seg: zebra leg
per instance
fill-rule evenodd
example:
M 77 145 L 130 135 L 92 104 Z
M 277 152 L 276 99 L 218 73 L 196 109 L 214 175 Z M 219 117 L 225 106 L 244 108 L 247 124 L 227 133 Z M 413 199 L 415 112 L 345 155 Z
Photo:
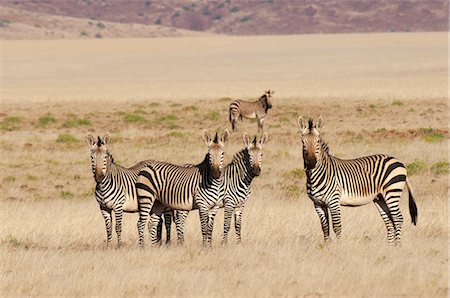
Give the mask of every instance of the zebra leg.
M 227 244 L 227 237 L 230 229 L 231 223 L 231 219 L 233 214 L 234 208 L 232 205 L 225 205 L 224 208 L 224 230 L 222 239 L 222 243 L 223 245 Z
M 341 238 L 342 227 L 341 222 L 341 216 L 340 205 L 338 200 L 334 200 L 334 203 L 328 206 L 329 210 L 330 210 L 333 227 L 333 229 L 336 235 L 336 238 L 339 239 Z
M 163 204 L 158 201 L 155 201 L 155 203 L 152 208 L 151 210 L 150 219 L 151 225 L 149 225 L 150 231 L 151 242 L 153 246 L 159 245 L 161 244 L 162 224 L 162 217 L 161 217 L 163 212 L 166 208 Z M 159 231 L 159 236 L 158 234 Z
M 107 236 L 107 244 L 110 244 L 112 240 L 112 229 L 111 214 L 111 210 L 109 210 L 101 208 L 101 213 L 105 221 Z
M 328 210 L 326 206 L 322 206 L 315 204 L 314 205 L 315 209 L 320 219 L 325 242 L 329 242 L 330 241 L 329 234 L 329 221 Z
M 151 211 L 155 201 L 155 198 L 153 194 L 149 194 L 149 196 L 139 196 L 138 201 L 139 199 L 139 219 L 137 224 L 139 237 L 139 245 L 142 247 L 144 244 L 144 228 L 150 216 L 150 211 Z M 150 226 L 149 229 L 151 229 Z M 149 225 L 151 224 L 150 222 Z
M 212 236 L 214 221 L 216 215 L 219 209 L 219 207 L 217 206 L 215 206 L 209 210 L 208 214 L 208 218 L 207 235 L 207 245 L 210 247 L 212 243 Z
M 173 214 L 173 210 L 169 210 L 164 212 L 164 222 L 166 230 L 166 244 L 170 244 L 171 240 L 171 227 Z
M 383 197 L 384 196 L 378 195 L 378 200 L 374 200 L 374 202 L 386 226 L 387 230 L 387 240 L 389 244 L 393 244 L 394 240 L 394 226 L 389 209 Z
M 235 209 L 234 217 L 235 221 L 235 225 L 236 239 L 237 243 L 240 244 L 242 240 L 241 235 L 242 219 L 242 215 L 244 207 L 243 206 Z
M 402 190 L 391 190 L 386 192 L 385 200 L 391 216 L 394 227 L 395 233 L 395 245 L 399 245 L 401 242 L 401 231 L 403 220 L 403 218 L 399 208 L 399 201 L 401 196 Z
M 157 223 L 156 234 L 156 238 L 158 243 L 161 244 L 162 234 L 163 219 L 161 218 L 160 218 Z M 151 234 L 152 226 L 153 223 L 150 221 L 149 220 L 148 226 L 149 234 Z
M 121 236 L 122 232 L 122 223 L 123 209 L 121 208 L 117 208 L 115 211 L 115 226 L 118 242 L 118 246 L 121 246 L 122 242 Z
M 186 220 L 189 213 L 189 211 L 185 211 L 177 210 L 175 213 L 175 220 L 177 232 L 177 243 L 178 245 L 182 245 L 184 242 L 184 225 Z
M 263 121 L 265 120 L 258 117 L 256 117 L 257 121 L 258 128 L 258 132 L 264 131 L 263 130 Z
M 208 210 L 204 209 L 205 208 L 200 208 L 199 211 L 200 220 L 202 233 L 203 242 L 203 246 L 205 247 L 209 246 L 207 245 L 208 233 L 208 223 L 209 221 Z

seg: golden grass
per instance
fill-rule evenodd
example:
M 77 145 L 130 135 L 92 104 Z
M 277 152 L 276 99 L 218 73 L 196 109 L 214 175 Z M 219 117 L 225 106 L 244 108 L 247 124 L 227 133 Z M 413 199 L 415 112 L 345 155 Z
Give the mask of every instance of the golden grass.
M 42 88 L 31 98 L 32 84 L 39 82 L 37 73 L 32 79 L 27 71 L 53 62 L 51 42 L 47 54 L 43 42 L 23 42 L 41 49 L 33 56 L 23 49 L 25 64 L 8 48 L 4 63 L 22 67 L 4 70 L 3 100 L 0 118 L 0 188 L 0 264 L 0 295 L 127 295 L 292 296 L 330 296 L 343 295 L 366 296 L 448 296 L 448 173 L 448 103 L 439 86 L 445 78 L 436 70 L 436 77 L 430 79 L 435 89 L 422 83 L 402 88 L 402 75 L 395 71 L 380 72 L 381 83 L 391 79 L 403 95 L 393 98 L 392 89 L 379 90 L 376 97 L 361 84 L 343 93 L 340 86 L 308 99 L 294 79 L 285 85 L 256 86 L 265 82 L 260 75 L 231 87 L 230 92 L 225 91 L 230 78 L 223 74 L 224 89 L 219 89 L 219 77 L 212 76 L 216 82 L 199 99 L 194 99 L 194 89 L 180 90 L 172 86 L 181 79 L 168 69 L 174 79 L 170 89 L 158 94 L 173 94 L 173 100 L 159 101 L 155 93 L 139 93 L 147 88 L 162 88 L 156 80 L 151 87 L 143 85 L 143 80 L 119 82 L 126 74 L 116 75 L 101 68 L 116 61 L 106 55 L 126 48 L 111 48 L 103 54 L 101 48 L 85 49 L 77 42 L 67 43 L 67 55 L 80 58 L 79 72 L 88 72 L 87 77 L 73 75 L 73 71 L 42 69 Z M 274 104 L 265 125 L 270 140 L 265 147 L 262 174 L 254 181 L 253 192 L 244 212 L 242 246 L 234 243 L 234 231 L 229 234 L 229 244 L 224 247 L 219 244 L 223 227 L 223 210 L 216 217 L 212 250 L 202 250 L 198 212 L 191 213 L 186 224 L 186 243 L 184 247 L 139 248 L 136 228 L 137 214 L 125 214 L 123 230 L 124 248 L 105 248 L 106 234 L 103 219 L 93 195 L 94 181 L 91 174 L 89 152 L 84 142 L 87 132 L 103 135 L 108 129 L 112 139 L 110 150 L 119 164 L 127 166 L 148 158 L 180 163 L 201 161 L 206 149 L 201 139 L 202 128 L 213 130 L 229 128 L 227 111 L 229 99 L 222 98 L 235 94 L 256 97 L 269 87 L 275 89 Z M 299 135 L 295 123 L 298 115 L 324 118 L 323 134 L 333 154 L 344 159 L 376 153 L 392 154 L 407 165 L 416 163 L 415 173 L 410 176 L 419 210 L 418 226 L 411 225 L 406 198 L 401 201 L 401 209 L 404 215 L 403 242 L 400 248 L 391 248 L 386 243 L 385 226 L 373 204 L 357 208 L 342 208 L 343 240 L 324 248 L 319 220 L 306 194 Z M 233 154 L 242 148 L 242 132 L 256 133 L 256 122 L 244 121 L 226 146 L 226 161 L 230 161 Z M 104 72 L 103 83 L 111 88 L 81 91 L 90 82 L 98 86 L 92 75 Z M 133 41 L 142 46 L 132 51 L 144 54 L 149 41 Z M 98 70 L 87 62 L 94 57 L 103 61 Z M 339 58 L 341 52 L 323 49 L 325 56 Z M 318 80 L 307 92 L 320 89 L 319 73 L 310 80 Z M 283 62 L 286 57 L 277 52 L 267 58 Z M 240 49 L 237 60 L 243 62 L 250 52 Z M 427 59 L 441 61 L 440 51 L 434 51 Z M 283 37 L 295 44 L 298 40 L 320 37 Z M 396 43 L 381 43 L 381 51 L 396 47 Z M 405 76 L 422 78 L 422 74 L 411 70 Z M 321 72 L 310 65 L 299 72 Z M 413 55 L 422 46 L 417 45 L 404 55 Z M 330 81 L 337 86 L 339 81 L 330 71 Z M 368 77 L 373 73 L 366 68 L 361 77 Z M 156 64 L 163 74 L 164 59 Z M 135 56 L 123 59 L 139 64 Z M 255 73 L 263 68 L 256 66 L 248 71 Z M 205 63 L 197 68 L 202 69 L 209 60 L 205 50 Z M 81 46 L 71 52 L 69 44 Z M 61 91 L 62 84 L 68 86 L 67 93 Z M 111 102 L 99 100 L 113 95 Z M 53 78 L 54 87 L 49 83 L 47 75 Z M 426 41 L 436 36 L 424 34 Z M 243 91 L 248 83 L 253 89 Z M 127 88 L 113 96 L 122 86 Z M 167 40 L 175 44 L 183 41 Z M 94 56 L 84 61 L 87 54 Z

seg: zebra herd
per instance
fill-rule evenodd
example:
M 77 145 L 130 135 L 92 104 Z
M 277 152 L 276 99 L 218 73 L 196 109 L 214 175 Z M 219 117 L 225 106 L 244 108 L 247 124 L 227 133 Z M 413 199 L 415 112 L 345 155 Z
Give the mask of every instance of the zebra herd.
M 166 229 L 166 242 L 170 242 L 171 221 L 175 220 L 178 244 L 184 243 L 184 227 L 189 211 L 198 209 L 204 246 L 211 246 L 214 219 L 219 209 L 224 207 L 224 229 L 222 243 L 226 243 L 233 213 L 237 243 L 241 243 L 241 230 L 243 209 L 251 191 L 251 184 L 254 178 L 260 175 L 263 152 L 263 146 L 268 142 L 268 133 L 263 133 L 260 138 L 254 137 L 253 141 L 245 132 L 243 136 L 244 148 L 234 155 L 232 160 L 228 165 L 224 165 L 224 148 L 230 137 L 230 133 L 226 128 L 222 134 L 215 133 L 213 138 L 207 130 L 203 130 L 203 140 L 207 148 L 203 161 L 198 164 L 175 165 L 167 162 L 151 160 L 141 161 L 129 169 L 116 164 L 108 148 L 110 137 L 108 131 L 103 138 L 87 135 L 85 140 L 91 152 L 92 170 L 96 183 L 95 196 L 105 221 L 108 245 L 112 240 L 112 211 L 115 215 L 115 228 L 119 245 L 121 244 L 122 218 L 124 212 L 139 212 L 138 228 L 139 244 L 144 246 L 144 228 L 148 225 L 152 245 L 160 243 L 162 239 L 163 216 Z M 401 229 L 403 220 L 399 207 L 399 201 L 405 185 L 409 193 L 409 209 L 413 224 L 416 225 L 418 214 L 411 186 L 407 176 L 405 166 L 395 158 L 385 155 L 375 155 L 349 160 L 343 160 L 330 155 L 327 143 L 321 138 L 320 131 L 323 124 L 323 119 L 305 121 L 300 116 L 297 121 L 301 136 L 307 192 L 320 219 L 325 243 L 330 240 L 330 214 L 333 229 L 338 240 L 341 236 L 340 206 L 361 206 L 373 201 L 377 207 L 387 228 L 387 239 L 389 244 L 399 244 L 401 240 Z M 272 106 L 273 91 L 268 90 L 257 101 L 249 102 L 241 100 L 233 101 L 229 107 L 229 118 L 233 131 L 236 129 L 236 120 L 244 118 L 257 118 L 258 131 L 263 131 L 263 124 L 268 111 Z

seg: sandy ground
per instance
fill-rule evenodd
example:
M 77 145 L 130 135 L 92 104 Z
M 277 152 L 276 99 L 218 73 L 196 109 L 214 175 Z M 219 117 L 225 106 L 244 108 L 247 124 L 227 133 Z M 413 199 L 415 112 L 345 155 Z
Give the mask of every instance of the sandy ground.
M 143 100 L 175 100 L 210 99 L 216 96 L 251 97 L 265 89 L 275 89 L 279 98 L 328 98 L 379 99 L 441 98 L 447 96 L 447 33 L 387 33 L 383 34 L 358 34 L 234 37 L 228 36 L 106 40 L 2 41 L 1 68 L 2 102 L 46 102 L 90 100 L 126 101 Z

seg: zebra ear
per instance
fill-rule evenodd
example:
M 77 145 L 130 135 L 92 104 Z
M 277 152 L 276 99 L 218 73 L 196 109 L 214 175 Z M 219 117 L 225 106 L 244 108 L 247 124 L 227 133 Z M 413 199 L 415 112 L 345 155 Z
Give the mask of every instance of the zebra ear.
M 265 133 L 264 134 L 261 138 L 259 144 L 260 142 L 261 146 L 266 144 L 268 140 L 268 135 L 269 134 Z
M 110 143 L 110 136 L 109 132 L 106 132 L 106 133 L 102 140 L 103 144 L 106 145 Z
M 225 145 L 227 142 L 229 138 L 230 134 L 231 133 L 227 130 L 229 129 L 225 129 L 221 137 L 220 142 L 223 144 L 221 145 Z
M 300 129 L 301 132 L 303 132 L 305 128 L 306 128 L 304 119 L 300 116 L 299 116 L 297 120 L 297 124 L 299 129 Z
M 202 137 L 206 145 L 209 146 L 211 144 L 212 140 L 210 133 L 205 129 L 203 131 L 203 135 Z
M 247 133 L 245 132 L 244 131 L 243 138 L 243 142 L 244 144 L 247 148 L 250 147 L 250 139 Z
M 90 133 L 85 137 L 85 139 L 86 143 L 89 148 L 90 149 L 92 150 L 96 144 L 95 139 Z
M 323 120 L 322 116 L 318 116 L 320 117 L 315 121 L 314 126 L 318 129 L 322 127 L 323 125 Z

